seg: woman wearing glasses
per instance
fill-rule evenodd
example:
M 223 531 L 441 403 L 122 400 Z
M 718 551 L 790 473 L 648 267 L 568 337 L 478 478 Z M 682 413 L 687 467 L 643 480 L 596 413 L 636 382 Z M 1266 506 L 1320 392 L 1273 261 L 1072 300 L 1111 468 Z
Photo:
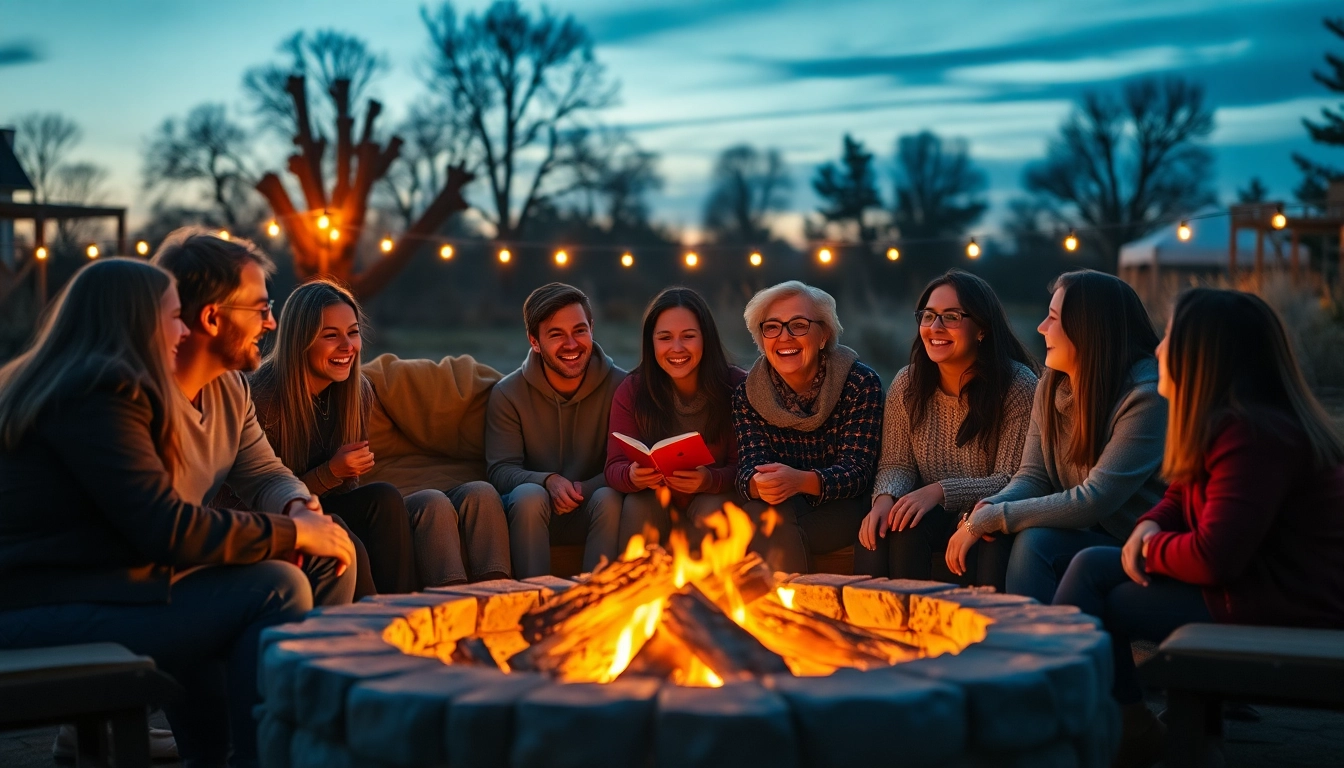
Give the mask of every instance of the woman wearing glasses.
M 946 553 L 947 566 L 957 576 L 966 573 L 966 554 L 983 538 L 1015 533 L 1006 579 L 1007 591 L 1049 603 L 1069 562 L 1078 551 L 1091 546 L 1117 546 L 1128 537 L 1139 517 L 1161 499 L 1166 488 L 1160 477 L 1168 407 L 1157 391 L 1158 369 L 1154 354 L 1158 340 L 1144 307 L 1131 287 L 1112 275 L 1085 270 L 1062 274 L 1054 283 L 1048 315 L 1038 328 L 1046 344 L 1046 372 L 1038 386 L 1020 469 L 1002 491 L 978 503 L 950 539 Z
M 947 545 L 961 518 L 978 501 L 1002 490 L 1018 468 L 1029 424 L 1032 400 L 1037 383 L 1036 362 L 1013 333 L 997 296 L 985 280 L 960 270 L 953 270 L 929 283 L 920 296 L 915 315 L 919 326 L 907 366 L 897 373 L 887 398 L 882 449 L 870 511 L 860 529 L 854 572 L 884 577 L 947 580 L 944 564 Z M 1002 592 L 1011 537 L 1002 536 L 980 546 L 968 566 L 963 583 L 994 586 Z
M 810 554 L 834 551 L 850 545 L 866 512 L 880 447 L 882 420 L 882 391 L 880 378 L 872 369 L 858 361 L 855 351 L 836 342 L 842 331 L 832 296 L 823 291 L 794 280 L 758 292 L 743 312 L 746 324 L 762 354 L 733 395 L 733 421 L 739 449 L 738 489 L 749 501 L 745 509 L 759 522 L 752 545 L 777 571 L 807 572 Z M 772 506 L 778 516 L 764 514 Z

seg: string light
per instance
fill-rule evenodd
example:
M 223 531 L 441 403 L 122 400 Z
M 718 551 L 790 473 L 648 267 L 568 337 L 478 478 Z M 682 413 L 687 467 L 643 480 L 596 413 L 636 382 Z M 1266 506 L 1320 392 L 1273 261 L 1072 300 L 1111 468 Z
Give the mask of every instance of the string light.
M 338 241 L 340 238 L 340 231 L 334 228 L 330 230 L 329 237 L 332 242 Z
M 329 216 L 324 212 L 317 220 L 317 225 L 319 229 L 324 230 L 330 227 L 330 220 Z
M 501 263 L 505 264 L 509 263 L 512 257 L 511 252 L 507 249 L 501 249 L 498 253 L 498 259 Z
M 449 260 L 453 258 L 454 250 L 451 245 L 443 245 L 439 251 L 439 255 L 442 260 Z
M 280 226 L 275 220 L 271 220 L 268 224 L 266 230 L 268 235 L 273 238 L 278 237 L 280 233 Z
M 1277 209 L 1271 220 L 1272 227 L 1277 230 L 1281 230 L 1285 228 L 1287 224 L 1287 218 L 1283 211 L 1283 207 L 1280 205 Z
M 634 265 L 634 256 L 629 252 L 625 252 L 621 257 L 620 262 L 623 267 L 629 268 Z
M 553 257 L 557 266 L 565 266 L 570 258 L 565 250 L 558 250 Z
M 981 253 L 981 249 L 975 239 L 976 238 L 971 238 L 966 247 L 967 256 L 972 259 L 975 259 L 979 257 Z
M 90 244 L 86 250 L 87 257 L 90 259 L 94 259 L 98 258 L 100 252 L 98 246 L 95 244 Z
M 886 255 L 887 259 L 891 261 L 895 261 L 899 260 L 900 256 L 900 252 L 898 248 L 894 247 L 887 248 Z
M 45 261 L 48 256 L 48 251 L 46 247 L 39 246 L 35 251 L 34 255 L 37 260 L 41 261 Z
M 145 240 L 141 240 L 136 243 L 135 249 L 138 254 L 145 257 L 149 251 L 149 245 Z
M 394 246 L 394 242 L 390 236 L 385 236 L 380 242 L 380 250 L 384 253 L 390 253 Z
M 1177 229 L 1177 235 L 1179 240 L 1184 241 L 1189 241 L 1192 236 L 1192 231 L 1187 221 L 1181 220 Z
M 1071 231 L 1064 241 L 1064 246 L 1066 250 L 1072 252 L 1077 250 L 1079 243 L 1076 231 Z
M 217 234 L 220 239 L 227 241 L 231 240 L 231 233 L 227 230 L 221 229 Z
M 818 251 L 817 257 L 819 261 L 824 264 L 828 264 L 832 261 L 833 257 L 832 251 L 828 248 L 823 248 Z
M 686 266 L 690 268 L 695 268 L 698 264 L 699 258 L 697 253 L 693 252 L 688 252 L 685 256 L 684 261 Z
M 758 267 L 762 264 L 763 260 L 762 255 L 758 252 L 752 252 L 749 257 L 749 263 L 754 267 Z

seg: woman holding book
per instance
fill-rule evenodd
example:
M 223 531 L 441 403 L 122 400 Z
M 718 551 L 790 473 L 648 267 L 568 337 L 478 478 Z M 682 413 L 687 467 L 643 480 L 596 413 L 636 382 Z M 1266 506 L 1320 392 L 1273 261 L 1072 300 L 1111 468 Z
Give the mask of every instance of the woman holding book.
M 948 568 L 956 575 L 966 574 L 967 554 L 981 539 L 1015 533 L 1006 576 L 1006 590 L 1048 603 L 1072 556 L 1088 546 L 1119 544 L 1128 537 L 1140 515 L 1161 499 L 1166 486 L 1159 476 L 1167 418 L 1166 404 L 1157 392 L 1156 334 L 1135 290 L 1114 276 L 1089 270 L 1065 273 L 1054 281 L 1048 316 L 1037 328 L 1045 339 L 1047 371 L 1036 389 L 1023 457 L 1017 473 L 1003 490 L 978 503 L 950 538 L 945 555 Z
M 1129 644 L 1133 640 L 1159 641 L 1189 621 L 1344 629 L 1344 442 L 1307 386 L 1278 315 L 1259 297 L 1234 291 L 1195 288 L 1177 301 L 1167 335 L 1158 349 L 1159 389 L 1170 405 L 1162 473 L 1172 481 L 1163 499 L 1141 517 L 1123 545 L 1085 549 L 1073 559 L 1055 596 L 1055 604 L 1072 604 L 1100 618 L 1111 635 L 1115 669 L 1114 696 L 1125 709 L 1120 765 L 1147 765 L 1161 753 L 1161 727 L 1145 707 Z
M 741 501 L 733 490 L 737 469 L 737 447 L 732 425 L 731 401 L 733 389 L 745 379 L 747 373 L 729 363 L 711 313 L 703 298 L 692 289 L 673 287 L 659 293 L 647 308 L 642 322 L 640 363 L 619 386 L 613 395 L 605 476 L 609 486 L 625 494 L 621 517 L 619 543 L 622 550 L 633 535 L 656 531 L 660 541 L 666 541 L 678 511 L 692 521 L 721 508 L 726 501 Z M 698 432 L 713 461 L 664 474 L 650 462 L 631 460 L 629 445 L 616 436 L 618 432 L 650 447 L 663 439 Z M 657 492 L 664 487 L 670 494 L 670 507 L 664 506 Z M 699 444 L 693 437 L 687 444 Z
M 807 572 L 811 553 L 827 553 L 851 545 L 861 522 L 870 509 L 869 499 L 880 449 L 883 409 L 881 380 L 873 370 L 859 361 L 856 351 L 837 343 L 842 330 L 833 297 L 818 288 L 792 280 L 760 291 L 748 302 L 743 319 L 762 353 L 733 397 L 733 420 L 739 448 L 738 489 L 749 501 L 745 509 L 758 523 L 751 550 L 761 554 L 776 571 Z
M 359 484 L 359 476 L 372 469 L 375 459 L 367 440 L 365 426 L 374 395 L 360 368 L 364 320 L 361 308 L 348 290 L 331 281 L 317 280 L 298 287 L 287 300 L 281 314 L 276 347 L 253 376 L 252 385 L 258 419 L 281 460 L 318 495 L 329 512 L 339 515 L 368 549 L 373 583 L 379 593 L 403 593 L 425 587 L 467 582 L 468 576 L 462 557 L 462 539 L 465 534 L 469 559 L 474 568 L 488 569 L 492 563 L 508 562 L 506 521 L 461 517 L 443 491 L 425 490 L 403 497 L 390 483 Z M 471 574 L 479 578 L 502 578 L 508 574 L 481 572 Z
M 1013 333 L 1000 302 L 988 282 L 956 268 L 930 282 L 919 298 L 915 315 L 919 327 L 908 365 L 896 374 L 885 405 L 882 452 L 873 491 L 873 506 L 860 528 L 854 573 L 895 578 L 948 580 L 944 566 L 946 546 L 962 517 L 976 502 L 1003 489 L 1019 466 L 1029 424 L 1032 399 L 1037 383 L 1036 362 Z M 1002 536 L 976 548 L 962 583 L 994 586 L 1002 592 L 1011 537 Z
M 0 370 L 0 646 L 7 649 L 112 641 L 151 658 L 186 690 L 166 709 L 182 760 L 191 765 L 225 765 L 256 765 L 257 655 L 260 635 L 267 626 L 299 620 L 314 606 L 307 576 L 288 561 L 297 555 L 335 559 L 337 574 L 354 565 L 354 548 L 347 534 L 306 495 L 289 501 L 284 515 L 234 511 L 188 504 L 174 491 L 173 476 L 189 464 L 171 430 L 181 398 L 172 375 L 178 345 L 187 335 L 173 278 L 166 272 L 139 259 L 99 259 L 74 275 L 44 320 L 30 349 Z

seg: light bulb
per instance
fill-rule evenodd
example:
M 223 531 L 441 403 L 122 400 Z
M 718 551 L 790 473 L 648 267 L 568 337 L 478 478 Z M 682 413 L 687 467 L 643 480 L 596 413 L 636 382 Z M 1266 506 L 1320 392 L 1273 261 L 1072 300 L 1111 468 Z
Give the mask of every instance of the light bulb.
M 280 232 L 280 227 L 276 221 L 273 220 L 269 222 L 267 229 L 267 234 L 273 238 L 279 236 Z
M 512 257 L 511 252 L 507 249 L 501 249 L 498 253 L 498 259 L 501 263 L 506 264 L 510 262 Z
M 390 253 L 394 246 L 394 242 L 390 236 L 385 236 L 380 242 L 380 250 L 384 253 Z
M 1286 227 L 1287 221 L 1286 215 L 1280 209 L 1272 216 L 1271 223 L 1272 227 L 1277 230 L 1281 230 Z
M 833 252 L 828 248 L 823 248 L 818 251 L 818 260 L 824 264 L 829 264 L 833 258 Z
M 889 261 L 895 261 L 899 260 L 900 256 L 900 252 L 898 248 L 894 247 L 887 248 L 886 255 Z
M 453 258 L 454 250 L 451 245 L 443 245 L 439 251 L 439 255 L 442 260 L 449 260 Z
M 763 260 L 762 255 L 758 252 L 752 252 L 749 257 L 749 263 L 754 267 L 758 267 L 762 264 Z
M 144 239 L 136 242 L 135 248 L 137 253 L 142 256 L 148 255 L 149 249 L 149 245 Z
M 318 228 L 324 230 L 330 227 L 330 220 L 329 216 L 324 213 L 318 218 L 317 223 Z
M 228 230 L 220 229 L 217 234 L 220 239 L 227 241 L 231 240 L 231 235 Z
M 48 252 L 47 248 L 39 246 L 35 251 L 34 255 L 37 260 L 42 261 L 46 260 L 48 256 Z
M 566 251 L 560 250 L 555 253 L 554 258 L 555 263 L 559 266 L 563 266 L 567 264 L 569 257 Z
M 1064 241 L 1064 245 L 1065 249 L 1071 252 L 1077 250 L 1079 243 L 1076 232 L 1071 232 Z
M 621 257 L 620 262 L 622 266 L 628 268 L 633 266 L 634 262 L 634 258 L 632 254 L 626 251 Z
M 1182 241 L 1189 241 L 1192 236 L 1192 230 L 1187 221 L 1182 220 L 1178 226 L 1177 233 L 1178 239 Z
M 694 252 L 688 252 L 685 256 L 684 260 L 687 267 L 693 268 L 698 265 L 698 254 Z
M 981 253 L 981 249 L 975 239 L 971 238 L 966 248 L 967 256 L 972 259 L 975 259 L 979 257 Z
M 99 250 L 98 246 L 94 244 L 90 244 L 86 250 L 87 257 L 90 259 L 96 259 L 99 255 Z
M 340 230 L 332 228 L 329 234 L 330 240 L 334 242 L 340 240 Z

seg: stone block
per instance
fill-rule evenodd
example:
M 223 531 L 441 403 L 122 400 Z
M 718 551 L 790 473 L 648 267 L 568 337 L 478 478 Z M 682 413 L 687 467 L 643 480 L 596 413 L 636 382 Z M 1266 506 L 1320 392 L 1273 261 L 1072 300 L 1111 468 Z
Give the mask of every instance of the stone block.
M 297 729 L 291 744 L 291 753 L 290 764 L 291 768 L 355 768 L 355 763 L 349 751 L 342 745 L 330 742 L 311 732 L 304 729 Z
M 787 589 L 794 589 L 793 606 L 836 619 L 844 619 L 845 613 L 841 592 L 845 585 L 869 580 L 868 576 L 818 573 L 790 577 L 786 584 L 777 579 L 779 583 Z
M 476 689 L 496 684 L 505 677 L 502 673 L 481 668 L 444 666 L 437 670 L 360 682 L 351 689 L 346 700 L 346 743 L 352 751 L 364 758 L 377 759 L 406 768 L 442 764 L 447 760 L 444 748 L 443 729 L 451 704 L 456 697 Z
M 1104 695 L 1099 703 L 1093 719 L 1073 741 L 1081 768 L 1109 768 L 1119 747 L 1121 736 L 1121 714 L 1119 706 L 1110 695 Z
M 818 768 L 899 764 L 904 768 L 940 765 L 964 751 L 968 740 L 966 697 L 958 687 L 920 677 L 894 674 L 894 668 L 865 672 L 843 669 L 828 677 L 796 677 L 780 675 L 766 677 L 765 685 L 781 694 L 789 704 L 800 747 L 802 764 Z
M 951 763 L 947 768 L 1079 768 L 1079 761 L 1076 753 L 1068 742 L 1057 741 L 1034 749 L 1007 753 L 994 753 L 972 752 Z
M 916 631 L 937 633 L 953 639 L 963 645 L 978 641 L 989 623 L 982 609 L 1036 604 L 1033 599 L 1020 596 L 999 594 L 972 588 L 911 595 L 909 602 L 909 628 Z
M 1099 687 L 1102 691 L 1110 691 L 1113 681 L 1113 658 L 1109 634 L 1084 623 L 1042 623 L 1015 623 L 991 625 L 979 646 L 983 647 L 1034 653 L 1050 656 L 1061 655 L 1080 655 L 1088 657 L 1093 663 Z
M 259 665 L 259 690 L 262 694 L 269 712 L 276 717 L 292 722 L 297 722 L 295 693 L 297 669 L 305 661 L 333 656 L 402 656 L 396 649 L 388 645 L 375 635 L 357 635 L 342 637 L 322 637 L 281 641 L 267 647 Z
M 965 692 L 968 704 L 970 741 L 976 749 L 995 753 L 1020 751 L 1036 748 L 1059 738 L 1062 733 L 1060 703 L 1068 698 L 1053 691 L 1054 682 L 1042 665 L 1047 659 L 1034 655 L 971 646 L 957 656 L 947 655 L 904 663 L 890 669 L 890 673 L 923 677 L 959 687 Z M 1091 666 L 1079 657 L 1079 666 L 1091 672 Z M 1095 696 L 1095 681 L 1090 689 Z
M 549 679 L 535 673 L 515 673 L 498 677 L 498 682 L 491 686 L 479 688 L 456 698 L 448 711 L 443 735 L 445 752 L 455 768 L 509 768 L 510 747 L 514 740 L 515 706 L 522 697 L 542 686 L 552 684 Z
M 953 585 L 937 582 L 902 579 L 869 579 L 844 585 L 843 590 L 844 611 L 850 622 L 860 626 L 894 630 L 909 629 L 909 619 L 913 595 L 925 595 L 946 592 L 953 589 Z
M 268 648 L 276 643 L 288 640 L 363 635 L 376 636 L 386 623 L 381 620 L 341 619 L 331 618 L 321 619 L 316 618 L 303 621 L 277 625 L 262 630 L 259 643 L 259 657 L 263 656 Z
M 551 590 L 537 585 L 509 580 L 496 580 L 465 585 L 430 589 L 429 593 L 474 597 L 478 603 L 476 633 L 508 631 L 519 629 L 519 621 L 522 615 L 552 594 Z
M 661 768 L 711 768 L 729 765 L 735 768 L 795 768 L 799 765 L 798 748 L 789 708 L 783 697 L 755 682 L 728 684 L 721 688 L 705 688 L 664 685 L 658 697 L 655 745 L 655 764 Z
M 1075 606 L 1062 606 L 1031 604 L 1018 605 L 992 606 L 977 607 L 977 611 L 997 624 L 1020 623 L 1040 623 L 1085 624 L 1100 629 L 1101 624 L 1095 617 L 1082 613 Z
M 662 682 L 650 679 L 618 680 L 609 684 L 584 683 L 547 685 L 529 692 L 516 706 L 516 732 L 511 755 L 511 767 L 516 768 L 605 768 L 609 766 L 636 766 L 645 764 L 652 752 L 652 735 L 656 698 Z
M 338 742 L 344 741 L 345 733 L 345 716 L 347 696 L 352 687 L 361 681 L 406 674 L 422 673 L 442 669 L 443 665 L 438 660 L 399 654 L 378 656 L 336 656 L 312 659 L 300 663 L 295 673 L 294 689 L 296 724 L 324 738 Z
M 276 717 L 267 710 L 260 719 L 257 728 L 257 745 L 259 762 L 262 768 L 291 768 L 290 752 L 295 730 L 293 724 Z

